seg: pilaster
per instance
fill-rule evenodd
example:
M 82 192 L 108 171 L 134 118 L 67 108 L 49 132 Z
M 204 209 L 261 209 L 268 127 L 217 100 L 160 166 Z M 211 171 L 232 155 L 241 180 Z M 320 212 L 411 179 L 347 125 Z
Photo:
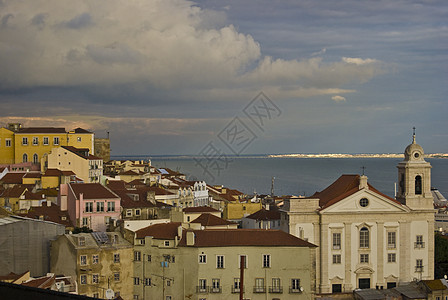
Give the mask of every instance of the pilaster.
M 345 292 L 349 292 L 353 291 L 353 285 L 351 281 L 352 277 L 351 256 L 352 245 L 351 244 L 351 227 L 352 223 L 344 223 L 344 230 L 345 240 L 343 252 L 344 253 L 345 271 L 344 286 L 344 290 Z

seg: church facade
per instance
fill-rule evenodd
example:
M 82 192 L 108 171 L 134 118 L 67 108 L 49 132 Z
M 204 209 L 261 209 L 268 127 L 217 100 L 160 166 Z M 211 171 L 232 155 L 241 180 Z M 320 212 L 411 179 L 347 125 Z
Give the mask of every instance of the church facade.
M 384 289 L 415 280 L 434 279 L 434 218 L 433 199 L 431 193 L 431 165 L 424 160 L 424 153 L 422 147 L 416 143 L 414 134 L 412 143 L 406 148 L 404 160 L 397 165 L 399 188 L 396 199 L 390 197 L 377 190 L 367 182 L 367 177 L 363 175 L 343 175 L 327 188 L 308 198 L 299 198 L 286 201 L 281 216 L 282 229 L 300 238 L 305 239 L 318 246 L 316 266 L 316 293 L 328 293 L 349 292 L 359 288 L 375 288 Z

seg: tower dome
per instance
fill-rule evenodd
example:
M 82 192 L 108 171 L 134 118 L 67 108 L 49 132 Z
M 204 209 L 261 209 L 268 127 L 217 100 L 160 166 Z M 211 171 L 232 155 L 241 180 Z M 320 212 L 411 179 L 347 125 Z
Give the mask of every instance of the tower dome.
M 420 145 L 416 143 L 415 131 L 415 127 L 414 126 L 413 139 L 413 140 L 411 144 L 406 147 L 404 154 L 405 158 L 404 160 L 407 161 L 424 161 L 424 151 L 423 149 Z

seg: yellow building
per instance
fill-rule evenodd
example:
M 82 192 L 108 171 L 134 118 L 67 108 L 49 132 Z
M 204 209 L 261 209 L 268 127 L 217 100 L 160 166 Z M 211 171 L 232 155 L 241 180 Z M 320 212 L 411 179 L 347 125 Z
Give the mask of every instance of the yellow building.
M 0 164 L 11 164 L 15 162 L 14 159 L 14 132 L 8 129 L 4 128 L 0 128 Z
M 246 216 L 250 215 L 262 209 L 262 203 L 260 202 L 256 203 L 246 202 L 233 201 L 235 202 L 227 202 L 224 204 L 223 217 L 224 219 L 233 220 L 237 220 L 241 219 Z
M 36 164 L 40 163 L 41 158 L 53 148 L 61 146 L 72 146 L 78 148 L 84 148 L 89 149 L 90 153 L 94 153 L 94 133 L 88 131 L 81 128 L 77 128 L 71 131 L 66 132 L 65 128 L 47 127 L 34 127 L 22 128 L 20 124 L 9 124 L 8 128 L 0 128 L 0 164 L 8 164 L 26 162 L 32 162 Z

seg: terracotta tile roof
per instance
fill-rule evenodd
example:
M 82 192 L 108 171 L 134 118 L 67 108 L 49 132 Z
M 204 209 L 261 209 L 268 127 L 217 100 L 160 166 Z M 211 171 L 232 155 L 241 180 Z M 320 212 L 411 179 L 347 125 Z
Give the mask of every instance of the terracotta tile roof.
M 41 173 L 39 172 L 28 172 L 22 177 L 25 178 L 39 178 L 41 177 Z
M 322 209 L 330 206 L 351 195 L 359 191 L 359 187 L 360 175 L 342 175 L 334 182 L 329 186 L 320 192 L 317 192 L 309 198 L 316 198 L 320 199 L 319 204 Z M 369 190 L 373 191 L 378 194 L 396 203 L 401 205 L 401 203 L 394 199 L 380 192 L 373 187 L 368 183 Z
M 159 187 L 158 187 L 153 186 L 148 188 L 149 191 L 154 191 L 155 193 L 155 195 L 172 195 L 176 194 L 169 191 Z
M 109 180 L 107 186 L 108 187 L 114 191 L 119 190 L 126 190 L 126 182 L 122 180 Z
M 42 206 L 36 207 L 31 207 L 27 214 L 22 215 L 34 219 L 40 219 L 42 216 L 45 221 L 49 221 L 63 225 L 67 227 L 73 226 L 67 211 L 61 211 L 59 206 L 51 202 L 51 206 L 47 206 L 47 202 L 43 201 Z
M 203 226 L 211 226 L 230 225 L 235 225 L 236 223 L 229 221 L 226 220 L 209 213 L 204 213 L 206 214 L 201 214 L 199 217 L 192 221 L 190 222 L 193 223 L 199 223 Z
M 280 214 L 278 210 L 267 210 L 264 208 L 262 208 L 262 209 L 246 217 L 247 218 L 257 220 L 280 220 Z
M 444 290 L 448 288 L 442 283 L 443 282 L 439 279 L 434 279 L 436 280 L 422 280 L 423 282 L 429 289 L 433 291 L 436 290 Z
M 31 192 L 27 190 L 26 192 L 25 190 L 24 197 L 25 195 L 25 200 L 41 200 L 42 198 L 40 194 L 34 193 Z
M 70 183 L 69 186 L 71 187 L 75 194 L 77 199 L 80 199 L 79 198 L 80 193 L 84 193 L 83 194 L 84 199 L 104 199 L 119 198 L 116 194 L 106 187 L 98 183 Z
M 55 279 L 54 276 L 47 276 L 39 278 L 30 280 L 27 282 L 22 283 L 22 285 L 32 287 L 44 289 L 50 289 L 53 284 L 55 283 Z
M 59 133 L 64 134 L 66 133 L 65 128 L 46 127 L 30 127 L 26 128 L 20 128 L 17 133 L 21 134 L 36 133 Z
M 191 213 L 204 212 L 213 213 L 220 212 L 220 211 L 208 206 L 200 206 L 198 207 L 188 207 L 183 209 L 183 212 L 187 213 Z
M 144 180 L 142 179 L 135 179 L 130 182 L 126 184 L 128 185 L 145 185 Z
M 0 181 L 5 184 L 21 184 L 23 176 L 27 173 L 24 172 L 10 172 L 6 174 L 5 174 Z
M 79 128 L 74 129 L 74 132 L 77 133 L 87 133 L 91 134 L 92 132 L 89 131 L 78 127 Z
M 2 192 L 1 197 L 5 197 L 18 198 L 27 190 L 27 186 L 19 184 L 7 189 L 6 189 Z
M 182 225 L 181 224 L 180 222 L 170 222 L 172 223 L 155 224 L 141 229 L 137 231 L 136 230 L 136 234 L 137 238 L 143 238 L 147 236 L 151 236 L 155 238 L 156 239 L 173 239 L 177 236 L 178 232 L 178 227 Z
M 130 170 L 123 172 L 118 175 L 127 175 L 136 176 L 145 174 L 146 173 L 139 171 Z
M 195 242 L 193 247 L 218 247 L 241 246 L 281 246 L 304 247 L 316 247 L 316 246 L 308 242 L 282 231 L 278 230 L 248 229 L 206 229 L 204 230 L 187 230 L 183 232 L 183 237 L 179 243 L 179 246 L 192 247 L 186 245 L 186 232 L 191 231 L 195 233 Z
M 25 271 L 24 273 L 18 274 L 17 274 L 13 272 L 8 273 L 10 274 L 0 276 L 0 281 L 10 281 L 10 280 L 14 281 L 25 275 L 25 274 L 29 272 L 30 271 Z

